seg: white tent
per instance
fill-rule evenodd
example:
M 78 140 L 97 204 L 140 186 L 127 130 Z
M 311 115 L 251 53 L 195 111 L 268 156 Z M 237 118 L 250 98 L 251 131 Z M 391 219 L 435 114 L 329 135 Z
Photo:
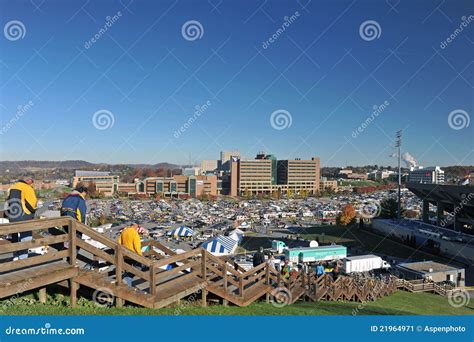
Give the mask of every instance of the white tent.
M 232 254 L 234 253 L 238 245 L 237 241 L 227 236 L 219 235 L 211 240 L 204 243 L 202 247 L 212 254 L 216 256 Z

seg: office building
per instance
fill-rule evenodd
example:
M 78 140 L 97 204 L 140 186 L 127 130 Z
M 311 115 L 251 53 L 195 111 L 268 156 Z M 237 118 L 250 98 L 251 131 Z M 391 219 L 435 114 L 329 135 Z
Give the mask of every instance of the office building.
M 292 189 L 296 192 L 304 191 L 308 194 L 315 194 L 319 192 L 320 186 L 320 159 L 315 157 L 310 160 L 303 160 L 299 159 L 291 160 L 278 160 L 278 185 L 286 185 L 288 189 Z
M 444 172 L 439 166 L 431 167 L 424 168 L 419 166 L 411 169 L 409 173 L 408 180 L 409 183 L 433 184 L 440 184 L 444 183 Z
M 246 195 L 269 194 L 276 192 L 287 193 L 290 189 L 295 194 L 299 194 L 303 192 L 307 194 L 315 194 L 319 192 L 320 184 L 320 163 L 319 158 L 313 158 L 310 160 L 277 160 L 276 156 L 259 153 L 255 159 L 246 160 L 242 160 L 234 156 L 231 161 L 230 168 L 230 196 Z
M 320 193 L 322 193 L 326 191 L 331 191 L 335 193 L 338 189 L 337 180 L 330 180 L 326 178 L 328 177 L 321 177 L 320 181 L 320 185 L 319 190 L 320 188 Z
M 110 172 L 92 171 L 87 171 L 77 170 L 73 178 L 72 183 L 73 188 L 77 187 L 79 183 L 86 185 L 95 184 L 96 190 L 106 196 L 112 196 L 118 189 L 119 180 L 119 176 L 115 175 L 110 175 Z
M 231 162 L 232 157 L 234 157 L 240 159 L 240 152 L 238 151 L 221 151 L 220 154 L 220 159 L 218 167 L 219 171 L 230 172 Z
M 219 166 L 218 160 L 202 160 L 201 165 L 201 169 L 203 174 L 210 173 L 214 173 L 218 171 L 218 164 Z
M 197 197 L 204 195 L 216 196 L 218 193 L 218 188 L 217 175 L 207 176 L 200 175 L 194 176 L 176 175 L 172 177 L 154 177 L 146 178 L 145 180 L 137 182 L 137 187 L 138 193 L 144 194 L 149 196 L 160 195 L 167 197 L 178 197 L 182 196 Z

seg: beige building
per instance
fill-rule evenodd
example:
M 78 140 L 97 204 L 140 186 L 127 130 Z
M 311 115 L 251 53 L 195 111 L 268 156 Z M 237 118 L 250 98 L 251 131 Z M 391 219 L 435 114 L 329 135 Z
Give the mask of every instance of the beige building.
M 177 175 L 172 177 L 151 177 L 137 183 L 137 187 L 138 193 L 149 195 L 155 195 L 157 194 L 171 197 L 185 195 L 192 197 L 198 197 L 204 195 L 217 196 L 217 176 L 201 176 L 203 175 L 193 176 Z
M 325 177 L 321 177 L 320 184 L 320 192 L 322 192 L 330 190 L 334 192 L 337 192 L 338 188 L 337 180 L 329 180 Z
M 218 160 L 202 160 L 201 163 L 201 169 L 204 174 L 208 172 L 215 172 L 218 168 Z
M 267 155 L 260 153 L 254 160 L 241 160 L 234 157 L 231 161 L 231 169 L 230 196 L 244 195 L 269 194 L 276 192 L 287 193 L 290 189 L 294 194 L 298 194 L 304 191 L 307 194 L 318 194 L 320 185 L 320 162 L 319 158 L 313 158 L 310 160 L 282 160 L 278 161 L 273 155 Z
M 106 196 L 112 196 L 118 189 L 119 180 L 119 176 L 115 175 L 110 175 L 110 172 L 88 171 L 82 171 L 78 170 L 73 178 L 72 185 L 73 189 L 80 183 L 86 185 L 88 185 L 92 183 L 95 184 L 96 190 Z

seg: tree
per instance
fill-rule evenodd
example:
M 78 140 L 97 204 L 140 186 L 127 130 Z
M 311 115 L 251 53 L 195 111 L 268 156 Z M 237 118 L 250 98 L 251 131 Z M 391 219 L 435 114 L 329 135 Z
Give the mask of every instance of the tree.
M 386 219 L 393 219 L 397 218 L 398 207 L 398 203 L 397 199 L 393 198 L 385 198 L 380 202 L 381 208 L 381 212 L 380 217 Z M 405 211 L 402 207 L 401 210 L 401 216 L 403 216 Z
M 293 189 L 288 189 L 287 193 L 287 197 L 290 198 L 294 197 L 293 196 Z
M 353 222 L 356 216 L 356 212 L 353 206 L 349 204 L 344 207 L 341 214 L 339 215 L 338 220 L 339 224 L 345 226 Z

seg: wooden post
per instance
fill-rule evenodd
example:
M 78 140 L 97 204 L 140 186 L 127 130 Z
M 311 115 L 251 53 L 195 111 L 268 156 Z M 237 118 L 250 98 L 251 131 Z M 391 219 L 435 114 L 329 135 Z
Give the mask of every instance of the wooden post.
M 244 291 L 243 278 L 242 275 L 239 279 L 239 293 L 240 297 L 244 298 Z
M 122 308 L 124 304 L 124 300 L 122 298 L 116 297 L 115 299 L 116 303 L 115 303 L 117 308 Z
M 70 219 L 70 221 L 68 225 L 69 237 L 69 256 L 70 264 L 73 266 L 77 265 L 76 264 L 76 258 L 77 254 L 76 247 L 76 231 L 77 227 L 76 226 L 77 222 L 74 220 Z
M 75 308 L 77 303 L 77 295 L 78 283 L 76 282 L 72 279 L 70 279 L 70 300 L 70 304 L 72 308 Z
M 202 304 L 201 302 L 202 307 L 206 307 L 207 305 L 207 289 L 203 288 L 205 289 L 202 289 Z
M 207 279 L 207 264 L 206 266 L 207 260 L 206 255 L 206 251 L 207 250 L 203 249 L 201 251 L 201 275 L 204 281 L 205 280 Z
M 223 267 L 223 281 L 224 291 L 227 292 L 227 264 L 224 264 Z
M 122 285 L 122 281 L 123 261 L 123 257 L 121 248 L 123 248 L 119 245 L 116 246 L 115 254 L 116 274 L 116 286 L 120 286 Z M 116 306 L 117 308 L 121 308 L 123 306 L 124 302 L 122 298 L 116 297 Z
M 150 267 L 150 294 L 153 296 L 157 295 L 156 294 L 156 275 L 155 270 L 153 264 Z
M 47 297 L 46 287 L 42 287 L 44 288 L 40 288 L 38 294 L 40 303 L 46 303 Z
M 116 285 L 118 286 L 122 284 L 123 261 L 123 257 L 121 247 L 120 245 L 117 245 L 115 252 L 116 280 Z

